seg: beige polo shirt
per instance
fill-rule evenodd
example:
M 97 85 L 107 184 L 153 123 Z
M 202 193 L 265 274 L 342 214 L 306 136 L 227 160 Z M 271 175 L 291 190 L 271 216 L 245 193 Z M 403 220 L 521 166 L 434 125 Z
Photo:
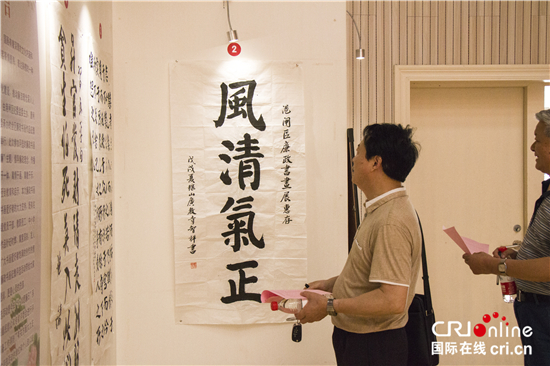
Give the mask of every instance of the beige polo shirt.
M 421 264 L 421 235 L 417 216 L 405 190 L 401 188 L 377 198 L 367 206 L 367 212 L 356 234 L 353 245 L 346 263 L 333 288 L 333 294 L 335 298 L 352 298 L 379 288 L 382 283 L 408 287 L 408 293 L 406 310 L 402 314 L 373 317 L 362 317 L 339 314 L 332 318 L 333 325 L 341 329 L 355 333 L 369 333 L 405 327 L 408 320 L 408 308 L 415 294 L 415 285 L 418 277 Z

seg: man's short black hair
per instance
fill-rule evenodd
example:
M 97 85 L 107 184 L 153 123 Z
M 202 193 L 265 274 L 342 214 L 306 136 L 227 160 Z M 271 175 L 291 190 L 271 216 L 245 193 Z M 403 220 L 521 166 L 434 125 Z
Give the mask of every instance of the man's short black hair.
M 413 130 L 410 126 L 404 127 L 399 124 L 382 123 L 369 125 L 364 129 L 363 134 L 366 151 L 366 157 L 369 161 L 372 157 L 379 156 L 382 158 L 382 167 L 385 174 L 389 177 L 403 183 L 414 166 L 419 154 L 419 145 L 412 140 Z

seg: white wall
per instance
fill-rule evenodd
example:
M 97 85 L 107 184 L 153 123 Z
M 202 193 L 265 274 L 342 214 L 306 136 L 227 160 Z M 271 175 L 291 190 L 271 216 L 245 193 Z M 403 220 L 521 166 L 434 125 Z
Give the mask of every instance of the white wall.
M 295 343 L 290 340 L 291 324 L 236 326 L 202 326 L 176 325 L 174 314 L 174 279 L 171 156 L 169 106 L 169 62 L 176 60 L 227 60 L 227 20 L 222 2 L 113 2 L 113 38 L 115 127 L 116 235 L 117 341 L 117 365 L 194 365 L 335 364 L 331 342 L 332 327 L 328 318 L 317 324 L 304 326 L 302 343 Z M 231 24 L 239 32 L 242 59 L 301 61 L 303 66 L 306 113 L 308 265 L 308 281 L 339 274 L 347 255 L 346 128 L 346 11 L 344 2 L 230 2 Z

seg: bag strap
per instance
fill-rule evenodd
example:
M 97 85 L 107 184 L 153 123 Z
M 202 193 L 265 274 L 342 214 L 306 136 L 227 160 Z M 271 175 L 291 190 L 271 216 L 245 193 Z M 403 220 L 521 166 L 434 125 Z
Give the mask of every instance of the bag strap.
M 423 273 L 422 280 L 423 278 L 424 296 L 424 303 L 427 315 L 434 313 L 432 305 L 431 294 L 429 282 L 428 270 L 426 254 L 424 237 L 422 227 L 418 214 L 417 212 L 417 216 L 421 234 L 422 240 L 422 265 Z

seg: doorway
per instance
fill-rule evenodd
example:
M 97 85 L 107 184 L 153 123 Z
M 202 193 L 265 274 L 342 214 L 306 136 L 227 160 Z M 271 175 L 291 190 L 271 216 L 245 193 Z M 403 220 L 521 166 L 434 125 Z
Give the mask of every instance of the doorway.
M 511 306 L 502 302 L 494 276 L 473 276 L 461 257 L 463 253 L 455 243 L 443 232 L 442 228 L 454 226 L 462 235 L 487 244 L 492 248 L 502 245 L 510 245 L 523 237 L 523 189 L 523 139 L 524 126 L 523 115 L 524 95 L 522 87 L 462 86 L 456 83 L 420 83 L 411 84 L 411 125 L 416 128 L 415 138 L 422 146 L 419 160 L 406 182 L 407 190 L 424 226 L 426 243 L 430 243 L 428 260 L 431 277 L 433 301 L 438 321 L 480 322 L 486 312 L 503 314 L 510 319 L 509 323 L 517 326 Z M 442 355 L 443 364 L 452 363 L 454 357 L 459 365 L 466 360 L 458 351 L 456 355 Z M 451 337 L 447 342 L 464 342 L 464 339 Z M 482 357 L 475 363 L 485 364 Z M 442 325 L 439 330 L 447 331 Z M 520 226 L 519 232 L 513 230 Z M 514 345 L 520 342 L 517 338 Z
M 534 159 L 529 149 L 536 123 L 534 114 L 543 108 L 543 77 L 536 81 L 500 80 L 496 77 L 485 81 L 476 72 L 462 78 L 447 70 L 432 71 L 410 68 L 396 72 L 396 80 L 403 83 L 396 86 L 396 123 L 410 124 L 417 129 L 415 136 L 422 146 L 419 161 L 404 184 L 422 221 L 426 242 L 431 287 L 436 320 L 445 322 L 437 331 L 445 333 L 449 322 L 454 321 L 462 323 L 464 332 L 482 321 L 484 314 L 500 314 L 486 327 L 499 326 L 505 316 L 504 330 L 517 326 L 512 306 L 503 302 L 494 276 L 474 276 L 461 258 L 463 253 L 443 231 L 443 227 L 455 227 L 461 235 L 490 245 L 490 252 L 497 246 L 510 244 L 522 238 L 534 202 L 540 193 L 541 172 L 534 171 Z M 476 337 L 472 331 L 470 336 L 460 337 L 454 332 L 448 337 L 439 337 L 437 341 L 442 342 L 441 364 L 522 364 L 523 356 L 512 351 L 521 344 L 519 337 Z M 506 344 L 512 352 L 491 354 L 491 347 Z M 486 354 L 474 353 L 475 342 L 483 342 Z M 417 284 L 417 293 L 422 291 L 421 280 Z M 461 344 L 468 348 L 461 350 Z

